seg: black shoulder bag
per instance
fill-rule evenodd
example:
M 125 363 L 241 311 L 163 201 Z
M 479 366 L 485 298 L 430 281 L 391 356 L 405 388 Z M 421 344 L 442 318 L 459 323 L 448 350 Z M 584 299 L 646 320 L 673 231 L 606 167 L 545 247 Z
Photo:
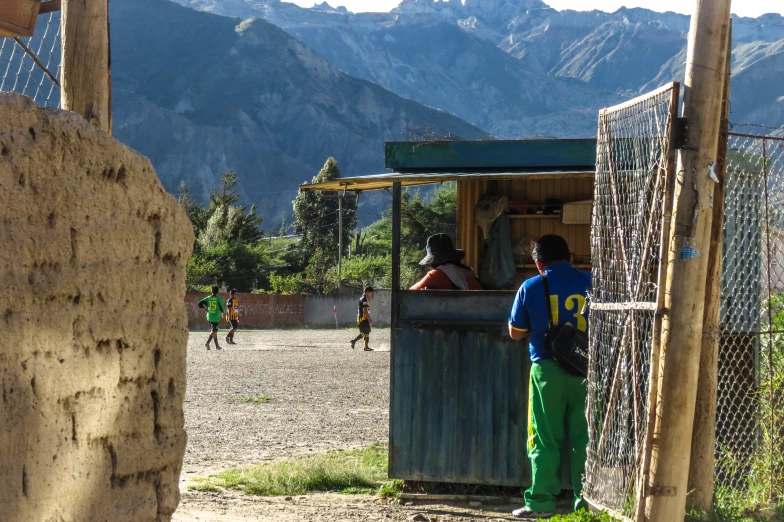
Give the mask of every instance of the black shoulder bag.
M 569 324 L 555 325 L 553 321 L 549 285 L 546 276 L 542 275 L 549 324 L 549 328 L 545 338 L 545 351 L 569 374 L 585 378 L 587 374 L 588 364 L 588 351 L 589 343 L 587 334 Z

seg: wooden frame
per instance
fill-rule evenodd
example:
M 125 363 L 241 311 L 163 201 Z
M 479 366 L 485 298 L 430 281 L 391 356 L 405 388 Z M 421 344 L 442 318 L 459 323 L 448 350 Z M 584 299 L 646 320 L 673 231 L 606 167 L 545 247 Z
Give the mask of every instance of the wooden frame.
M 0 37 L 28 37 L 33 35 L 41 6 L 41 0 L 4 0 L 0 5 Z

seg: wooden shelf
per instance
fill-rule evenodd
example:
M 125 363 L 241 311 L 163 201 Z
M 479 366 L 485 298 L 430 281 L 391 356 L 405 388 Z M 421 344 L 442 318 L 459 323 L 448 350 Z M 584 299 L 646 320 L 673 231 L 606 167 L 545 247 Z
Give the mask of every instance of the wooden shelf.
M 536 265 L 534 264 L 516 264 L 515 266 L 516 268 L 525 269 L 536 269 Z M 583 269 L 589 269 L 593 266 L 590 264 L 573 264 L 572 266 L 576 268 Z
M 507 216 L 511 219 L 559 219 L 563 216 L 560 214 L 510 214 Z

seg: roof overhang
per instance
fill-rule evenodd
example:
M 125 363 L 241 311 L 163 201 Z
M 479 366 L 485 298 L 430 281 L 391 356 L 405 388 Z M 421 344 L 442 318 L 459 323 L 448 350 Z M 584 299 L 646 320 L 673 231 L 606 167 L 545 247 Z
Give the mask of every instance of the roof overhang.
M 596 139 L 529 139 L 524 140 L 402 142 L 389 142 L 385 144 L 385 167 L 395 172 L 357 177 L 343 178 L 327 182 L 302 184 L 300 190 L 351 191 L 358 192 L 391 188 L 395 182 L 407 187 L 463 180 L 508 180 L 561 179 L 590 177 L 594 176 L 596 157 Z
M 464 180 L 517 180 L 585 178 L 593 178 L 594 170 L 581 169 L 579 170 L 565 170 L 551 171 L 535 170 L 527 172 L 461 172 L 443 173 L 439 172 L 419 173 L 389 173 L 337 179 L 329 182 L 304 184 L 300 186 L 300 190 L 307 191 L 352 191 L 359 192 L 391 188 L 398 181 L 402 187 L 408 187 Z

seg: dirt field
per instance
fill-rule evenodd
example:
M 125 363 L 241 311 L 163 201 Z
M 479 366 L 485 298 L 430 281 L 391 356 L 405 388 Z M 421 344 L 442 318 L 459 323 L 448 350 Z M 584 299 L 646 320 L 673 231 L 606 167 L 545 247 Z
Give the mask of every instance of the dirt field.
M 189 441 L 181 480 L 182 502 L 174 518 L 177 522 L 242 522 L 260 520 L 279 520 L 286 521 L 407 520 L 418 514 L 431 521 L 505 519 L 510 507 L 496 506 L 473 511 L 465 504 L 423 506 L 391 504 L 369 496 L 326 494 L 298 496 L 288 501 L 281 497 L 251 497 L 233 492 L 203 493 L 188 490 L 188 483 L 193 477 L 206 475 L 238 465 L 285 459 L 299 455 L 363 447 L 373 442 L 386 442 L 388 433 L 389 368 L 389 330 L 375 330 L 370 340 L 375 352 L 352 351 L 347 342 L 354 330 L 277 330 L 273 331 L 240 331 L 236 336 L 237 345 L 229 347 L 221 340 L 224 351 L 206 351 L 203 344 L 207 336 L 204 332 L 193 332 L 189 338 L 187 385 L 185 412 Z M 263 396 L 271 398 L 265 403 L 239 403 L 235 399 Z

